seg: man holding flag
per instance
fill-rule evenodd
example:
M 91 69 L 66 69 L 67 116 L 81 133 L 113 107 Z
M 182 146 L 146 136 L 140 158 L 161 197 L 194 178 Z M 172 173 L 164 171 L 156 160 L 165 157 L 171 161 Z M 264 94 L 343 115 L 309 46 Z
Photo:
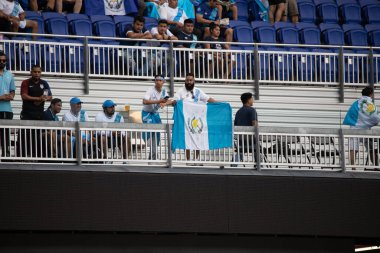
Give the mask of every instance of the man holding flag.
M 155 77 L 155 86 L 148 89 L 145 95 L 143 100 L 142 121 L 145 124 L 161 124 L 161 119 L 159 113 L 159 108 L 164 108 L 169 97 L 167 92 L 165 88 L 163 88 L 163 84 L 166 82 L 163 76 L 158 73 Z M 156 158 L 157 146 L 160 140 L 160 135 L 156 132 L 152 132 L 150 133 L 144 133 L 144 139 L 150 140 L 151 146 L 148 160 L 149 159 L 155 160 Z
M 232 136 L 233 132 L 232 119 L 232 110 L 229 104 L 225 103 L 219 103 L 213 98 L 204 93 L 203 91 L 195 87 L 194 74 L 188 73 L 185 80 L 185 87 L 178 90 L 174 97 L 174 101 L 167 104 L 176 103 L 174 115 L 173 138 L 172 149 L 186 149 L 186 158 L 190 161 L 190 150 L 196 150 L 196 158 L 199 158 L 199 150 L 209 150 L 228 147 L 232 147 Z M 212 104 L 206 104 L 207 102 Z

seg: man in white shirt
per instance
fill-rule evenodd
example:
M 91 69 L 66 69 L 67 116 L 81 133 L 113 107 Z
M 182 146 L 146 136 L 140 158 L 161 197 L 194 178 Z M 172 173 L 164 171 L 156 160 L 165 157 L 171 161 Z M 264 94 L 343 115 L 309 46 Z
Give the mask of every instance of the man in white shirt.
M 101 131 L 97 134 L 101 136 L 101 143 L 99 144 L 102 149 L 102 159 L 108 159 L 107 153 L 108 155 L 107 149 L 110 148 L 114 149 L 115 147 L 119 147 L 123 156 L 122 159 L 128 159 L 129 150 L 131 146 L 130 138 L 126 134 L 126 132 L 114 131 Z M 111 100 L 107 100 L 102 104 L 103 112 L 98 113 L 95 119 L 96 122 L 121 123 L 125 122 L 123 116 L 119 113 L 115 112 L 116 103 Z
M 7 20 L 9 23 L 9 27 L 11 32 L 18 32 L 19 28 L 23 29 L 26 28 L 30 28 L 32 29 L 32 33 L 34 34 L 38 33 L 38 24 L 36 21 L 30 20 L 26 20 L 24 11 L 18 2 L 13 0 L 0 0 L 0 16 L 3 20 Z M 32 35 L 33 40 L 36 40 L 36 35 Z
M 182 29 L 184 22 L 188 17 L 183 9 L 178 7 L 178 0 L 168 0 L 168 3 L 164 3 L 164 4 L 160 6 L 159 10 L 160 18 L 163 19 L 167 20 L 169 25 L 169 29 L 172 30 L 173 34 L 178 34 Z
M 163 84 L 166 82 L 163 76 L 158 73 L 155 77 L 155 86 L 148 89 L 144 97 L 143 101 L 142 120 L 144 124 L 161 124 L 161 119 L 159 113 L 159 109 L 165 107 L 168 100 L 169 96 L 165 88 L 163 88 Z M 150 147 L 151 147 L 148 159 L 156 160 L 157 146 L 160 142 L 160 134 L 156 132 L 151 132 L 149 133 L 143 133 L 143 137 L 145 141 L 150 143 Z
M 179 90 L 178 90 L 174 96 L 174 100 L 172 101 L 168 101 L 167 104 L 175 104 L 177 100 L 181 100 L 193 102 L 198 103 L 208 103 L 206 102 L 212 103 L 217 102 L 215 99 L 209 96 L 200 89 L 199 88 L 195 88 L 195 83 L 194 74 L 192 73 L 187 73 L 186 76 L 185 83 L 185 87 L 183 87 Z M 190 160 L 190 150 L 186 150 L 186 156 L 187 160 Z M 199 157 L 199 150 L 196 150 L 195 154 L 197 161 Z
M 88 122 L 89 118 L 87 112 L 84 110 L 82 110 L 82 103 L 83 103 L 78 97 L 74 97 L 70 99 L 70 111 L 66 112 L 63 117 L 61 121 L 72 122 Z M 73 152 L 73 156 L 75 156 L 75 152 L 76 140 L 75 133 L 73 130 L 70 134 L 69 130 L 66 135 L 71 136 L 71 142 L 67 142 L 68 151 Z M 89 150 L 90 152 L 91 148 L 89 145 L 91 139 L 91 135 L 89 132 L 83 131 L 81 132 L 83 148 L 84 147 L 88 146 L 88 152 Z M 86 151 L 87 149 L 86 147 L 82 150 Z M 73 148 L 73 150 L 72 151 L 71 144 Z M 86 154 L 86 152 L 83 153 Z M 71 154 L 70 157 L 72 157 Z M 87 146 L 86 144 L 87 141 Z

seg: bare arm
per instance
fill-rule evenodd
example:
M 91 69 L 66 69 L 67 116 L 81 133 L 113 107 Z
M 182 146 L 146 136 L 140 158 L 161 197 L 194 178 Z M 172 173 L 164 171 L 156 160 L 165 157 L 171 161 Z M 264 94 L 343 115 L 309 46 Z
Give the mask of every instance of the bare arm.
M 211 96 L 207 101 L 207 102 L 212 103 L 218 102 L 213 98 Z

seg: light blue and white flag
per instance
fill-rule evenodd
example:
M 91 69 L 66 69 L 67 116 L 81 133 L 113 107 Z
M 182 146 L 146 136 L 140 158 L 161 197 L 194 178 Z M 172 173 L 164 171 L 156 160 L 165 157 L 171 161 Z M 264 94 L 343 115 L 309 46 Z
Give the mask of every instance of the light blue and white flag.
M 205 104 L 179 100 L 176 105 L 173 117 L 174 121 L 172 140 L 172 150 L 179 149 L 202 150 L 209 150 L 233 147 L 233 135 L 232 112 L 231 106 L 227 103 L 211 103 Z
M 355 128 L 365 129 L 369 129 L 374 126 L 380 124 L 380 116 L 377 108 L 374 102 L 371 98 L 366 96 L 362 96 L 361 98 L 353 103 L 347 113 L 343 123 L 344 125 L 348 125 Z

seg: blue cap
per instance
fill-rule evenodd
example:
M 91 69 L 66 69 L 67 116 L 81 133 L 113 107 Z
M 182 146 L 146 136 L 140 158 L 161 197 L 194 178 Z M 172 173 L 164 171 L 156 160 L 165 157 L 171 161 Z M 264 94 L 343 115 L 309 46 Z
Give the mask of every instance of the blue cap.
M 103 107 L 104 108 L 111 107 L 114 106 L 118 105 L 111 100 L 106 100 L 105 102 L 104 100 Z
M 75 104 L 84 103 L 77 97 L 73 97 L 72 99 L 71 97 L 70 104 Z

